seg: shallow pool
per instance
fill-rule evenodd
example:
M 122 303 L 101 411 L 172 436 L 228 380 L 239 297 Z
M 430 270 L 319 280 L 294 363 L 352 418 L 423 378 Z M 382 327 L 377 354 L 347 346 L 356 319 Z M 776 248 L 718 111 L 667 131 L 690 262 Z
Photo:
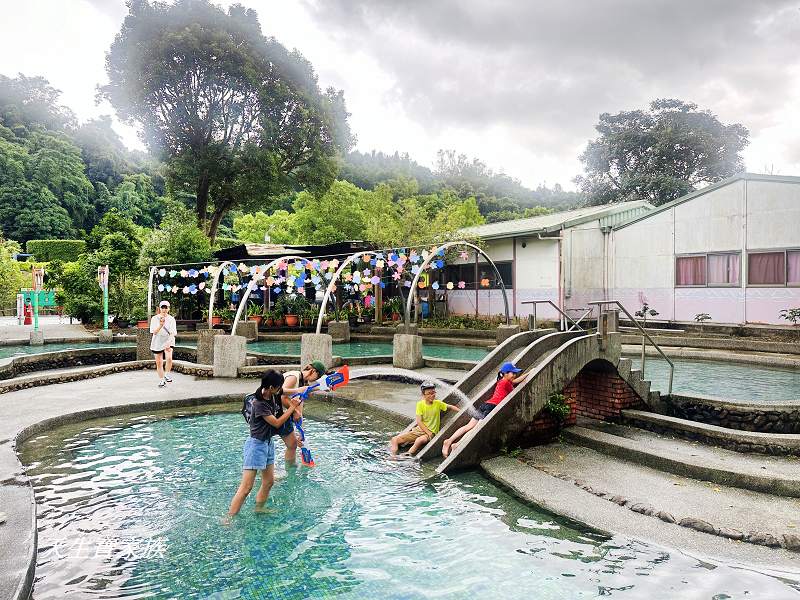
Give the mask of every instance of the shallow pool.
M 680 394 L 709 396 L 746 402 L 779 402 L 789 400 L 800 400 L 800 369 L 776 368 L 738 363 L 674 358 L 675 368 L 673 379 L 673 393 Z M 668 389 L 669 365 L 662 359 L 647 357 L 645 378 L 653 382 L 651 389 L 664 392 Z M 632 358 L 635 368 L 639 368 L 641 360 Z
M 78 349 L 103 348 L 113 347 L 120 348 L 132 348 L 136 346 L 129 343 L 107 343 L 103 344 L 97 343 L 50 343 L 36 346 L 30 345 L 0 346 L 0 360 L 19 356 Z
M 487 353 L 486 348 L 464 346 L 427 344 L 423 343 L 423 355 L 438 358 L 458 360 L 468 360 L 479 361 L 486 357 Z M 392 342 L 351 342 L 345 343 L 333 344 L 333 354 L 344 358 L 377 356 L 382 355 L 392 355 Z M 300 355 L 300 340 L 297 341 L 261 341 L 247 344 L 248 351 L 279 355 Z
M 786 598 L 798 593 L 798 584 L 753 571 L 717 565 L 636 541 L 594 533 L 521 503 L 474 472 L 451 478 L 436 476 L 413 463 L 388 461 L 384 449 L 390 431 L 382 421 L 337 408 L 328 408 L 323 420 L 307 420 L 307 432 L 319 466 L 287 470 L 278 460 L 278 479 L 264 514 L 254 513 L 252 497 L 230 526 L 220 523 L 238 483 L 246 427 L 239 414 L 209 414 L 176 419 L 132 418 L 128 423 L 107 421 L 79 432 L 74 426 L 66 438 L 59 431 L 26 444 L 23 459 L 29 463 L 39 505 L 39 550 L 34 597 L 229 598 L 516 598 L 559 599 L 611 597 L 622 598 Z

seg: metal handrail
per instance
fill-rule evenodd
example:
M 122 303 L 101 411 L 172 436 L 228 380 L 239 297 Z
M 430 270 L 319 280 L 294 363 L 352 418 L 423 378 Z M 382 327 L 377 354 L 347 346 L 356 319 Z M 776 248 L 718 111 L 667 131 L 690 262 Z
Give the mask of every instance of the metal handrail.
M 667 394 L 671 396 L 673 383 L 674 364 L 652 338 L 639 323 L 619 301 L 615 300 L 604 300 L 602 301 L 594 301 L 586 303 L 589 305 L 598 305 L 598 307 L 611 304 L 615 305 L 626 314 L 630 321 L 634 323 L 642 335 L 641 365 L 642 377 L 645 375 L 645 337 L 653 346 L 670 366 L 668 390 Z
M 559 313 L 574 324 L 566 331 L 571 331 L 576 327 L 582 331 L 584 329 L 580 326 L 580 322 L 594 310 L 590 308 L 576 321 L 563 311 L 551 300 L 547 299 L 548 300 L 537 300 L 521 302 L 520 304 L 532 304 L 532 315 L 533 319 L 532 326 L 532 330 L 537 330 L 536 319 L 536 306 L 539 304 L 550 304 Z

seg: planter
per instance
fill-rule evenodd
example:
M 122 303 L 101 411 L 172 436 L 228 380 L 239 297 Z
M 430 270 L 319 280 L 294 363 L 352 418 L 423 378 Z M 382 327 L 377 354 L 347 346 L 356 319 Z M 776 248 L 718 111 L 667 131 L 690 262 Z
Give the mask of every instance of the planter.
M 267 327 L 274 327 L 275 325 L 275 319 L 271 317 L 267 317 L 269 318 L 266 318 L 265 323 Z
M 278 327 L 283 327 L 285 324 L 284 318 L 283 317 L 279 317 L 281 318 L 275 319 L 275 326 Z
M 128 319 L 118 318 L 114 320 L 114 324 L 118 327 L 121 328 L 127 328 L 130 326 L 130 322 Z
M 303 327 L 307 328 L 311 326 L 312 322 L 312 320 L 308 318 L 304 318 L 302 321 L 302 323 Z
M 401 317 L 400 313 L 392 313 L 391 316 L 391 320 L 397 322 L 395 321 L 399 321 Z
M 286 321 L 286 325 L 290 327 L 294 327 L 299 325 L 299 319 L 298 315 L 287 314 L 285 317 Z
M 149 321 L 145 320 L 141 320 L 137 322 L 137 328 L 142 329 L 149 329 Z
M 348 316 L 348 321 L 351 327 L 356 327 L 358 323 L 358 316 L 354 315 L 350 315 L 352 316 Z
M 222 318 L 218 316 L 213 316 L 211 320 L 211 323 L 212 327 L 216 325 L 220 325 L 222 322 Z
M 259 327 L 262 321 L 262 316 L 260 315 L 256 315 L 252 316 L 249 316 L 248 319 L 249 320 L 255 323 L 257 328 Z

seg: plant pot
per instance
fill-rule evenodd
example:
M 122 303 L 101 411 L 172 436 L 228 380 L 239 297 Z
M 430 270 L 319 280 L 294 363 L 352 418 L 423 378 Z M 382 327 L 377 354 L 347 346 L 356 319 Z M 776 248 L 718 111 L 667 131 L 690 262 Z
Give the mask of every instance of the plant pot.
M 275 319 L 271 317 L 267 317 L 269 318 L 266 318 L 265 323 L 267 327 L 274 327 L 275 325 Z
M 311 326 L 312 322 L 312 320 L 308 318 L 304 318 L 302 321 L 302 325 L 307 328 Z
M 137 322 L 137 328 L 142 329 L 149 329 L 149 322 L 146 320 L 141 320 Z
M 114 323 L 117 327 L 122 328 L 128 328 L 130 325 L 130 321 L 127 319 L 119 318 L 114 319 Z
M 249 316 L 248 319 L 249 320 L 255 323 L 257 328 L 259 327 L 262 321 L 262 316 L 260 315 L 255 315 L 253 316 Z
M 294 327 L 299 325 L 299 319 L 298 315 L 287 314 L 285 317 L 286 321 L 286 325 L 290 327 Z
M 283 317 L 279 317 L 281 318 L 275 319 L 275 326 L 278 327 L 282 327 L 285 325 L 285 321 Z
M 358 322 L 358 316 L 353 315 L 348 317 L 348 321 L 351 327 L 353 327 L 357 326 Z
M 397 322 L 395 321 L 399 321 L 401 317 L 400 313 L 392 313 L 391 316 L 391 320 Z
M 216 325 L 220 325 L 222 322 L 222 318 L 219 316 L 213 316 L 211 320 L 212 327 Z

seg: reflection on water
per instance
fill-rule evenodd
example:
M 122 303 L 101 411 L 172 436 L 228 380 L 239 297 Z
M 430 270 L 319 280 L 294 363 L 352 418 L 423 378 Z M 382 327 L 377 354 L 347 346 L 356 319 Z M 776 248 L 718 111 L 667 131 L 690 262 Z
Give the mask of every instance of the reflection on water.
M 76 426 L 27 443 L 23 457 L 34 480 L 39 508 L 39 550 L 35 598 L 62 597 L 267 598 L 463 598 L 470 597 L 560 599 L 611 596 L 621 598 L 792 598 L 797 589 L 768 575 L 705 563 L 643 543 L 594 533 L 521 503 L 474 472 L 447 479 L 411 461 L 388 461 L 385 446 L 392 427 L 376 417 L 316 403 L 309 405 L 308 439 L 318 465 L 315 469 L 277 467 L 278 477 L 265 514 L 254 513 L 252 497 L 229 527 L 219 522 L 240 479 L 241 447 L 247 429 L 239 414 L 214 413 L 177 419 L 132 418 L 129 422 L 105 421 L 82 431 Z
M 728 362 L 684 359 L 677 358 L 671 359 L 675 364 L 673 387 L 673 393 L 680 394 L 709 396 L 742 401 L 775 402 L 790 400 L 800 400 L 800 369 L 776 368 Z M 651 389 L 661 391 L 668 390 L 669 366 L 663 359 L 647 357 L 645 378 L 653 382 Z M 631 359 L 637 370 L 641 363 L 640 359 Z

